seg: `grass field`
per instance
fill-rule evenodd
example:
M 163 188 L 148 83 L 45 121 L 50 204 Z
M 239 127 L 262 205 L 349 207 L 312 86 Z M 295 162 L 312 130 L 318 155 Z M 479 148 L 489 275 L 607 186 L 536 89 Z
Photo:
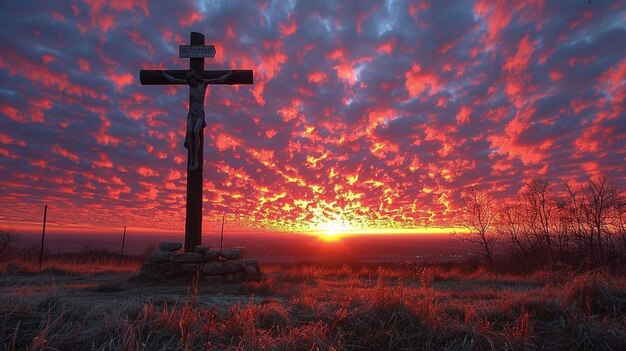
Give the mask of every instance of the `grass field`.
M 0 346 L 7 350 L 365 350 L 534 350 L 626 350 L 626 281 L 601 270 L 579 273 L 563 270 L 556 272 L 537 272 L 530 275 L 500 275 L 482 270 L 464 270 L 462 266 L 439 266 L 348 264 L 262 264 L 264 276 L 263 281 L 228 285 L 186 282 L 158 284 L 137 280 L 138 262 L 109 259 L 85 261 L 66 259 L 47 261 L 42 271 L 33 263 L 14 260 L 0 263 Z

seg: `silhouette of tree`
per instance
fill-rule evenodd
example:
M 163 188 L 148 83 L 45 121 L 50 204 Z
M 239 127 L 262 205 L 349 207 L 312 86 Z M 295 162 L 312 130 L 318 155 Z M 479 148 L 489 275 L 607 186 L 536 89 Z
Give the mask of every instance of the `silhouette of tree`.
M 567 197 L 559 201 L 559 206 L 565 213 L 570 223 L 572 237 L 576 244 L 579 255 L 585 258 L 591 263 L 598 265 L 614 264 L 617 257 L 624 255 L 621 250 L 623 246 L 624 227 L 625 199 L 616 186 L 606 174 L 598 177 L 588 178 L 585 185 L 578 187 L 566 184 Z
M 533 259 L 534 249 L 536 245 L 534 238 L 532 237 L 528 228 L 527 222 L 524 217 L 523 207 L 519 202 L 504 204 L 497 212 L 495 223 L 496 230 L 500 237 L 508 239 L 511 245 L 509 250 L 510 254 L 517 258 L 519 262 L 523 262 L 527 269 L 534 265 Z
M 497 240 L 497 235 L 495 231 L 492 231 L 496 212 L 494 207 L 494 203 L 487 193 L 482 191 L 475 187 L 472 187 L 467 190 L 462 199 L 464 204 L 463 217 L 463 223 L 470 231 L 469 233 L 457 234 L 454 236 L 464 242 L 468 242 L 473 244 L 480 248 L 489 265 L 493 267 L 494 263 L 494 247 Z
M 526 184 L 525 189 L 522 193 L 522 198 L 524 206 L 525 218 L 532 234 L 537 240 L 543 250 L 547 252 L 550 265 L 552 267 L 555 261 L 553 252 L 554 246 L 553 239 L 554 227 L 555 223 L 554 219 L 557 208 L 550 184 L 547 180 L 540 178 L 535 178 Z

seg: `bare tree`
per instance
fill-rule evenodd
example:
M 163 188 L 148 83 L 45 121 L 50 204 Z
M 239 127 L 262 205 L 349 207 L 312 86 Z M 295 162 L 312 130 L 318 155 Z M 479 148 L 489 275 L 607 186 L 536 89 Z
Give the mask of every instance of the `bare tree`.
M 559 261 L 567 263 L 571 263 L 572 241 L 574 231 L 574 227 L 568 215 L 567 211 L 564 211 L 558 200 L 555 200 L 557 208 L 555 218 L 555 226 L 552 234 L 554 238 L 553 242 L 555 243 L 557 256 Z
M 608 252 L 613 244 L 612 232 L 619 222 L 620 195 L 615 185 L 609 181 L 607 174 L 596 178 L 589 178 L 587 184 L 583 189 L 585 201 L 584 212 L 585 220 L 590 232 L 595 240 L 597 249 L 594 256 L 598 263 L 605 263 L 611 253 Z
M 617 210 L 616 236 L 616 251 L 620 254 L 621 264 L 626 267 L 626 199 L 622 196 L 619 202 Z
M 470 187 L 463 197 L 464 208 L 463 215 L 463 222 L 470 232 L 462 234 L 454 235 L 462 241 L 469 242 L 479 247 L 483 252 L 485 258 L 490 266 L 494 266 L 494 247 L 497 240 L 496 234 L 492 229 L 495 216 L 495 210 L 493 201 L 485 192 L 481 191 L 475 187 Z
M 552 241 L 552 228 L 554 225 L 554 216 L 556 208 L 556 203 L 553 199 L 552 190 L 548 181 L 540 178 L 535 178 L 526 184 L 526 188 L 522 193 L 522 198 L 524 202 L 524 206 L 529 227 L 531 231 L 537 238 L 542 245 L 541 246 L 547 251 L 550 265 L 554 265 L 554 256 L 553 252 L 554 244 Z
M 6 228 L 2 227 L 4 228 L 0 228 L 0 256 L 4 251 L 10 244 L 19 240 L 19 234 L 16 233 L 15 229 L 11 228 Z
M 566 182 L 565 186 L 566 196 L 557 201 L 560 213 L 566 224 L 566 229 L 571 240 L 576 244 L 578 259 L 580 259 L 581 255 L 590 258 L 590 255 L 594 250 L 593 238 L 585 224 L 584 215 L 584 201 L 581 189 L 575 187 Z
M 576 242 L 579 256 L 586 258 L 589 263 L 596 265 L 604 265 L 609 264 L 614 266 L 619 258 L 624 256 L 623 251 L 624 219 L 626 208 L 624 196 L 610 179 L 608 174 L 593 178 L 589 178 L 584 186 L 576 187 L 566 184 L 567 198 L 559 200 L 559 206 L 568 220 L 572 237 Z
M 532 266 L 531 258 L 533 251 L 533 240 L 523 218 L 523 211 L 520 203 L 510 203 L 502 206 L 496 213 L 495 226 L 499 237 L 503 237 L 509 240 L 511 245 L 509 250 L 512 255 L 525 263 L 527 269 Z

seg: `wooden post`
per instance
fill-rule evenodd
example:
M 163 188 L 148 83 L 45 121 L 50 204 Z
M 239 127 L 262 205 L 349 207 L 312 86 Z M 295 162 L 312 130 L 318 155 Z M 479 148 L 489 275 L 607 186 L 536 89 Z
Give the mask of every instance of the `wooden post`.
M 48 205 L 45 205 L 44 210 L 44 215 L 43 224 L 42 235 L 40 252 L 39 261 L 39 268 L 41 271 L 42 265 L 43 254 L 44 244 L 45 232 L 47 215 L 47 211 Z
M 202 225 L 202 209 L 203 187 L 203 147 L 204 127 L 199 132 L 199 140 L 200 146 L 198 154 L 198 167 L 191 171 L 187 166 L 187 182 L 186 205 L 185 238 L 184 250 L 187 252 L 193 252 L 196 245 L 201 245 Z M 190 71 L 203 72 L 204 68 L 204 58 L 190 58 Z M 205 39 L 203 34 L 196 32 L 191 32 L 190 45 L 204 45 Z M 188 150 L 188 160 L 190 160 L 193 151 L 190 146 Z M 190 105 L 192 103 L 190 95 Z
M 124 251 L 125 242 L 126 230 L 126 224 L 124 227 L 123 235 L 122 246 L 121 250 L 120 261 L 123 259 Z
M 225 213 L 223 213 L 222 223 L 221 230 L 220 250 L 220 251 L 223 250 L 223 245 L 224 229 Z

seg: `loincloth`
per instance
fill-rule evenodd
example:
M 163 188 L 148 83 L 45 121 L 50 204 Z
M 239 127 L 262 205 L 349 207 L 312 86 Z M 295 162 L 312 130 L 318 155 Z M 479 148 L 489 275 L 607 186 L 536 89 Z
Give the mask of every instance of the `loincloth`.
M 203 111 L 199 111 L 195 110 L 197 111 L 189 112 L 187 117 L 189 126 L 192 126 L 196 124 L 198 119 L 202 119 L 202 128 L 206 127 L 205 116 L 205 112 Z

